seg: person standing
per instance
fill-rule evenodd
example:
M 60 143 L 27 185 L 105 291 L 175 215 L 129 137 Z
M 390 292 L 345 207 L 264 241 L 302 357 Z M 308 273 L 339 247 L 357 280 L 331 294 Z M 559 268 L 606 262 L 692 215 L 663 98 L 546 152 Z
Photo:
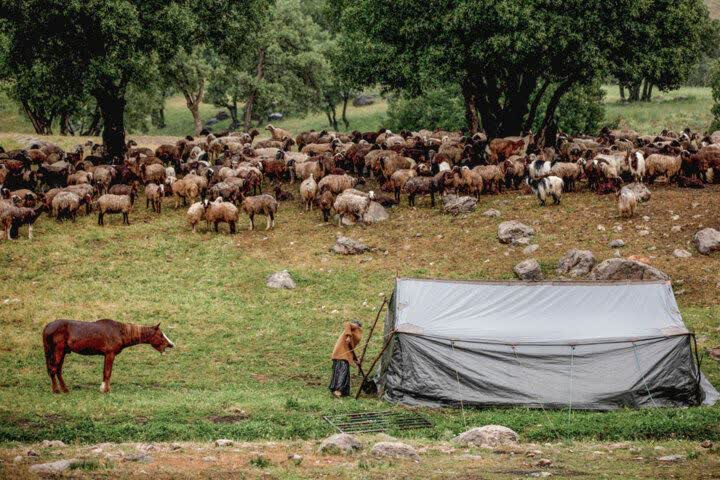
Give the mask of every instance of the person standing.
M 357 319 L 350 322 L 345 322 L 343 331 L 336 342 L 331 356 L 332 362 L 332 374 L 329 389 L 336 398 L 350 395 L 350 361 L 359 367 L 359 362 L 355 352 L 360 343 L 362 335 L 362 325 Z

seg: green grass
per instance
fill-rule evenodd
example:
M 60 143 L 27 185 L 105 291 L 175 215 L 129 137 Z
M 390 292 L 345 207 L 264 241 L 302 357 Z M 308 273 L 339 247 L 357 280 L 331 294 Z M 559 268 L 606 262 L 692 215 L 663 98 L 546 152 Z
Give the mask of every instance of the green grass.
M 382 295 L 391 293 L 395 275 L 483 279 L 512 278 L 511 267 L 524 257 L 520 251 L 497 244 L 495 234 L 497 221 L 478 214 L 454 218 L 429 209 L 422 199 L 419 209 L 394 209 L 388 222 L 365 229 L 346 229 L 346 233 L 380 249 L 362 257 L 339 257 L 328 252 L 338 228 L 321 224 L 318 212 L 304 213 L 295 202 L 282 204 L 275 231 L 241 231 L 236 235 L 206 233 L 192 234 L 185 224 L 184 213 L 167 207 L 158 218 L 138 203 L 127 228 L 114 216 L 105 228 L 98 227 L 94 216 L 80 218 L 74 226 L 42 217 L 35 228 L 34 241 L 0 242 L 0 328 L 4 337 L 0 352 L 0 442 L 35 441 L 51 438 L 80 442 L 236 439 L 316 439 L 332 433 L 322 414 L 393 408 L 377 399 L 333 401 L 326 387 L 330 367 L 329 354 L 344 319 L 359 318 L 370 324 Z M 719 281 L 715 258 L 679 260 L 671 256 L 672 249 L 690 238 L 692 212 L 705 212 L 704 223 L 717 228 L 717 219 L 704 211 L 720 208 L 720 189 L 694 191 L 658 188 L 639 214 L 652 216 L 652 236 L 638 237 L 632 221 L 616 220 L 613 200 L 586 193 L 568 195 L 561 207 L 540 209 L 530 197 L 513 194 L 483 198 L 478 210 L 500 208 L 505 219 L 514 218 L 535 225 L 541 247 L 537 258 L 545 265 L 554 265 L 567 248 L 591 248 L 600 259 L 613 255 L 607 244 L 610 233 L 596 231 L 595 224 L 624 224 L 625 253 L 656 255 L 654 264 L 682 282 L 687 294 L 680 298 L 687 324 L 699 334 L 701 348 L 720 344 L 720 316 L 714 284 Z M 599 413 L 513 409 L 458 410 L 425 410 L 435 426 L 430 430 L 394 434 L 446 440 L 469 426 L 500 423 L 515 429 L 527 440 L 681 438 L 720 440 L 720 407 Z M 116 360 L 110 395 L 99 394 L 102 358 L 69 355 L 64 374 L 72 393 L 53 396 L 45 369 L 40 331 L 47 322 L 57 318 L 91 319 L 106 318 L 145 324 L 159 323 L 178 347 L 163 357 L 146 345 L 125 350 Z M 265 276 L 287 267 L 299 286 L 290 292 L 266 289 Z M 670 232 L 670 208 L 686 219 L 684 230 L 667 239 L 659 233 Z M 703 368 L 713 383 L 720 384 L 720 367 L 707 359 Z M 369 359 L 380 349 L 379 336 L 374 337 Z M 658 245 L 656 253 L 644 253 L 649 244 Z M 704 205 L 693 211 L 691 200 Z

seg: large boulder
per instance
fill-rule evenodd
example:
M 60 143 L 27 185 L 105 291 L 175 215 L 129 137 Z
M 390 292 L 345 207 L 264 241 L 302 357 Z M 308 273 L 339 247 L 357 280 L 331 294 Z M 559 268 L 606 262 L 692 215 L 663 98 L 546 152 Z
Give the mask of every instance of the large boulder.
M 574 278 L 588 275 L 592 270 L 596 264 L 596 260 L 592 252 L 588 250 L 583 250 L 571 249 L 558 261 L 557 273 L 560 275 L 567 275 Z
M 513 445 L 517 443 L 519 438 L 516 432 L 509 428 L 498 425 L 489 425 L 481 427 L 476 427 L 461 434 L 454 438 L 454 442 L 462 446 L 477 446 L 487 448 L 495 448 L 504 445 Z
M 281 289 L 294 289 L 296 286 L 295 282 L 290 274 L 287 270 L 282 270 L 284 271 L 274 273 L 266 278 L 266 286 L 270 288 Z
M 385 208 L 379 203 L 372 200 L 367 211 L 363 217 L 363 223 L 369 224 L 381 222 L 387 220 L 389 217 L 389 215 Z
M 637 198 L 639 202 L 645 202 L 649 201 L 651 197 L 651 193 L 647 186 L 642 183 L 633 183 L 623 187 L 623 191 L 625 189 L 629 190 L 633 192 Z
M 70 459 L 62 460 L 46 463 L 33 465 L 29 467 L 29 471 L 38 474 L 57 475 L 73 467 L 73 466 L 81 464 L 80 460 L 73 458 Z
M 362 444 L 352 435 L 344 433 L 340 433 L 331 436 L 325 439 L 321 444 L 319 449 L 321 453 L 337 454 L 340 453 L 351 453 L 362 449 Z
M 477 199 L 469 196 L 459 196 L 452 194 L 450 194 L 443 197 L 443 212 L 454 215 L 469 213 L 475 210 L 477 203 Z
M 513 270 L 515 274 L 520 280 L 527 281 L 539 281 L 543 279 L 543 276 L 540 265 L 537 260 L 530 258 L 532 259 L 527 259 L 519 263 L 515 266 Z
M 419 456 L 414 447 L 400 442 L 378 442 L 372 447 L 371 454 L 378 457 L 401 458 L 411 458 L 415 460 L 419 460 Z
M 716 143 L 720 143 L 720 130 L 716 131 L 714 131 L 710 136 L 711 143 L 715 144 Z
M 338 254 L 345 255 L 354 255 L 361 254 L 365 252 L 370 250 L 370 247 L 361 242 L 355 240 L 348 237 L 343 236 L 339 236 L 336 238 L 336 242 L 332 249 L 332 251 Z
M 353 106 L 358 107 L 371 105 L 375 103 L 375 99 L 373 95 L 365 94 L 360 94 L 353 99 Z
M 693 242 L 698 252 L 705 255 L 709 255 L 714 252 L 720 250 L 720 231 L 710 228 L 706 228 L 699 231 L 693 236 Z
M 498 226 L 497 237 L 500 243 L 517 245 L 520 244 L 529 244 L 529 237 L 535 235 L 534 229 L 518 221 L 507 221 L 502 223 Z
M 619 258 L 614 258 L 603 261 L 594 268 L 589 277 L 591 280 L 608 281 L 639 280 L 670 280 L 669 276 L 656 268 L 641 262 L 629 259 Z

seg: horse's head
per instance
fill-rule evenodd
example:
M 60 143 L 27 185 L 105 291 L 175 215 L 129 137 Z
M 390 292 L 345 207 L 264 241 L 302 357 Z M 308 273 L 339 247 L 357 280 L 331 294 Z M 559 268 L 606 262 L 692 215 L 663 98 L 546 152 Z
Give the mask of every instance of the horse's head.
M 167 348 L 173 348 L 174 344 L 160 329 L 160 324 L 155 325 L 157 326 L 152 327 L 153 331 L 148 341 L 150 345 L 162 354 L 164 354 Z

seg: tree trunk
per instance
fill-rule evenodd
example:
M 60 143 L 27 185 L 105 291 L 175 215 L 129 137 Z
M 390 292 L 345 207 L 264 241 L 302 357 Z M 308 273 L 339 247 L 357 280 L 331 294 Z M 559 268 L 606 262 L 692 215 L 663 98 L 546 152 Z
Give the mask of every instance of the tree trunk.
M 192 115 L 194 124 L 194 135 L 196 136 L 200 134 L 203 129 L 202 119 L 199 110 L 199 108 L 204 96 L 204 92 L 205 80 L 201 78 L 199 81 L 197 92 L 193 92 L 183 88 L 182 92 L 186 100 L 186 104 Z
M 629 102 L 636 102 L 640 100 L 640 91 L 641 85 L 642 84 L 639 83 L 629 86 Z
M 647 102 L 649 83 L 647 79 L 643 81 L 641 101 L 645 102 L 646 100 Z
M 651 82 L 648 91 L 648 96 L 647 101 L 650 102 L 652 98 L 652 94 L 654 86 Z
M 48 118 L 41 112 L 33 110 L 27 101 L 22 100 L 21 103 L 23 110 L 31 122 L 36 133 L 43 135 L 52 135 L 52 123 L 53 119 L 52 117 Z
M 469 134 L 473 135 L 479 131 L 479 120 L 478 111 L 476 105 L 476 95 L 469 79 L 465 79 L 461 84 L 461 89 L 465 107 L 465 119 Z
M 199 110 L 199 102 L 196 102 L 189 106 L 189 108 L 193 118 L 194 124 L 194 135 L 199 136 L 203 129 L 202 119 Z
M 162 129 L 166 127 L 166 122 L 164 112 L 164 104 L 159 107 L 155 109 L 151 112 L 151 123 L 157 128 Z
M 70 115 L 66 113 L 62 113 L 60 119 L 60 134 L 64 136 L 69 135 L 75 135 L 75 131 L 71 123 L 70 119 Z
M 228 109 L 231 119 L 230 130 L 234 130 L 238 128 L 240 124 L 238 120 L 238 114 L 237 101 L 234 97 L 230 103 L 226 104 L 226 108 Z
M 620 84 L 619 86 L 620 98 L 623 102 L 624 101 L 626 100 L 625 92 L 625 88 L 624 85 Z
M 244 128 L 246 132 L 250 129 L 254 104 L 257 97 L 257 89 L 254 89 L 247 99 L 245 104 L 244 119 Z M 265 49 L 261 47 L 258 51 L 258 60 L 256 70 L 256 75 L 255 80 L 257 85 L 261 82 L 264 76 Z
M 105 156 L 114 164 L 118 164 L 123 162 L 126 151 L 124 120 L 124 114 L 126 106 L 126 102 L 124 95 L 120 95 L 119 92 L 105 92 L 105 94 L 97 99 L 101 113 L 104 127 L 102 133 L 102 138 L 105 149 Z
M 539 91 L 536 94 L 531 104 L 523 130 L 526 131 L 530 131 L 535 121 L 540 102 L 544 96 L 546 91 L 550 84 L 550 80 L 545 80 Z
M 560 84 L 555 90 L 546 108 L 546 111 L 539 132 L 542 136 L 542 145 L 547 146 L 555 146 L 557 127 L 555 120 L 555 111 L 561 99 L 570 89 L 575 84 L 575 79 L 569 78 Z M 555 127 L 551 128 L 551 123 L 555 123 Z
M 92 117 L 91 122 L 87 129 L 81 128 L 80 133 L 81 136 L 99 136 L 101 129 L 101 120 L 102 118 L 99 106 L 96 105 L 96 107 Z
M 343 97 L 342 120 L 345 127 L 345 130 L 348 131 L 350 127 L 350 123 L 346 115 L 348 103 L 350 97 L 350 93 L 348 92 L 343 92 L 342 97 L 343 95 Z

